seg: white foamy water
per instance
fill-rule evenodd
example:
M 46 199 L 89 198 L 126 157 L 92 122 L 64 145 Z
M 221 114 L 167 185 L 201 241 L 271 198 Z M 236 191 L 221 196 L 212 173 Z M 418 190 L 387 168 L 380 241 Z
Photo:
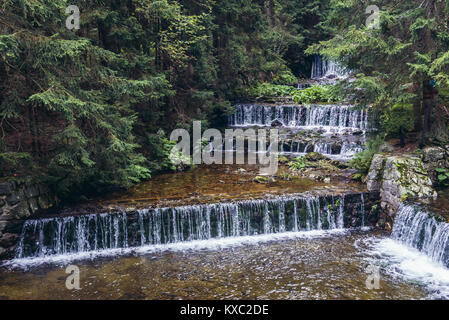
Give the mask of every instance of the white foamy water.
M 369 239 L 371 248 L 369 252 L 373 264 L 379 265 L 384 269 L 387 274 L 400 279 L 404 279 L 423 286 L 429 293 L 429 299 L 449 299 L 449 269 L 445 268 L 442 264 L 435 262 L 428 256 L 416 249 L 407 246 L 395 240 L 388 238 L 383 239 L 375 238 Z
M 112 249 L 69 254 L 40 257 L 22 258 L 7 261 L 1 266 L 13 269 L 17 268 L 25 270 L 29 268 L 45 264 L 54 264 L 65 265 L 77 261 L 88 260 L 92 260 L 104 257 L 115 257 L 135 254 L 138 255 L 143 255 L 168 251 L 179 252 L 193 250 L 193 251 L 204 250 L 220 250 L 228 248 L 252 245 L 257 245 L 270 242 L 303 239 L 321 238 L 347 234 L 351 229 L 335 229 L 331 230 L 318 230 L 294 232 L 288 232 L 273 234 L 266 234 L 254 236 L 248 236 L 221 238 L 174 243 L 170 244 L 152 245 L 130 248 Z

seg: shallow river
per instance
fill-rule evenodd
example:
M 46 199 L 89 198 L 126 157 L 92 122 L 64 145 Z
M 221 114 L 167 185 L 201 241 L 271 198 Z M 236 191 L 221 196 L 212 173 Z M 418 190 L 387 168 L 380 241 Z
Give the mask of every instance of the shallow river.
M 52 264 L 33 266 L 22 260 L 20 268 L 0 268 L 0 298 L 5 299 L 415 299 L 444 298 L 449 285 L 448 270 L 434 265 L 423 256 L 389 240 L 387 234 L 376 231 L 337 231 L 314 231 L 242 238 L 236 238 L 162 246 L 156 249 L 142 248 L 138 253 L 76 261 L 63 260 Z M 66 266 L 72 264 L 80 268 L 80 290 L 67 290 L 66 285 Z M 368 266 L 380 266 L 379 289 L 369 288 L 366 283 L 369 276 L 376 277 L 375 267 L 367 271 Z M 433 269 L 439 277 L 431 275 Z

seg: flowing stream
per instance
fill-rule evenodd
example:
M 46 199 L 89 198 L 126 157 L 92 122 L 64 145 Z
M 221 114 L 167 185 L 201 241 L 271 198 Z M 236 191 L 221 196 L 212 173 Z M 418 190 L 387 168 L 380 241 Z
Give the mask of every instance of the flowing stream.
M 378 194 L 367 193 L 361 185 L 348 182 L 327 185 L 305 179 L 272 181 L 264 185 L 254 182 L 256 168 L 227 166 L 199 166 L 187 172 L 163 175 L 133 188 L 127 193 L 112 194 L 101 201 L 103 208 L 111 205 L 114 209 L 86 214 L 72 213 L 24 221 L 14 259 L 3 262 L 0 268 L 0 299 L 403 299 L 449 299 L 449 220 L 436 215 L 426 206 L 413 204 L 403 205 L 397 214 L 392 235 L 375 229 Z M 280 152 L 285 155 L 297 156 L 314 152 L 345 161 L 364 149 L 365 135 L 370 129 L 370 109 L 347 105 L 289 105 L 242 104 L 235 106 L 236 112 L 229 119 L 229 126 L 234 128 L 277 127 L 281 133 Z M 337 64 L 316 57 L 312 77 L 316 80 L 341 78 L 346 75 Z M 66 266 L 74 264 L 80 268 L 82 290 L 68 291 L 65 286 Z M 373 289 L 366 284 L 373 270 L 378 270 L 379 288 Z

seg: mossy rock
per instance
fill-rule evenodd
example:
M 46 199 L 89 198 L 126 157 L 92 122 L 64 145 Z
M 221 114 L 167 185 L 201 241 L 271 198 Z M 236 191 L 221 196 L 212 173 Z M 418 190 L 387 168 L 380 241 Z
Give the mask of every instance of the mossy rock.
M 281 156 L 278 158 L 278 162 L 281 164 L 288 164 L 290 161 L 287 157 L 283 156 Z
M 253 181 L 257 183 L 265 184 L 271 182 L 271 178 L 267 176 L 259 176 L 255 177 Z
M 309 153 L 305 156 L 306 160 L 310 161 L 314 161 L 314 162 L 322 160 L 329 160 L 328 158 L 321 154 L 316 152 L 311 152 L 313 153 Z

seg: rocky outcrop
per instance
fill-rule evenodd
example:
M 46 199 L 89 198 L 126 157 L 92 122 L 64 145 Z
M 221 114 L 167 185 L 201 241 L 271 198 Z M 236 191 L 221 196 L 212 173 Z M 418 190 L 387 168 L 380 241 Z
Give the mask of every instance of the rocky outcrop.
M 439 183 L 438 179 L 438 175 L 436 169 L 440 168 L 445 169 L 449 169 L 449 144 L 445 148 L 441 147 L 427 147 L 422 150 L 422 158 L 424 166 L 428 173 L 432 181 L 435 186 Z
M 40 211 L 49 209 L 57 204 L 57 200 L 48 187 L 42 184 L 37 184 L 29 182 L 2 182 L 0 185 L 0 259 L 4 256 L 9 254 L 10 249 L 15 245 L 19 237 L 23 221 L 35 215 Z
M 373 159 L 370 170 L 366 181 L 368 190 L 373 191 L 379 191 L 381 198 L 381 206 L 387 216 L 385 217 L 388 222 L 392 222 L 393 218 L 402 202 L 409 198 L 418 198 L 437 197 L 437 193 L 433 188 L 432 182 L 421 158 L 411 155 L 400 155 L 400 156 L 384 154 L 376 154 Z

